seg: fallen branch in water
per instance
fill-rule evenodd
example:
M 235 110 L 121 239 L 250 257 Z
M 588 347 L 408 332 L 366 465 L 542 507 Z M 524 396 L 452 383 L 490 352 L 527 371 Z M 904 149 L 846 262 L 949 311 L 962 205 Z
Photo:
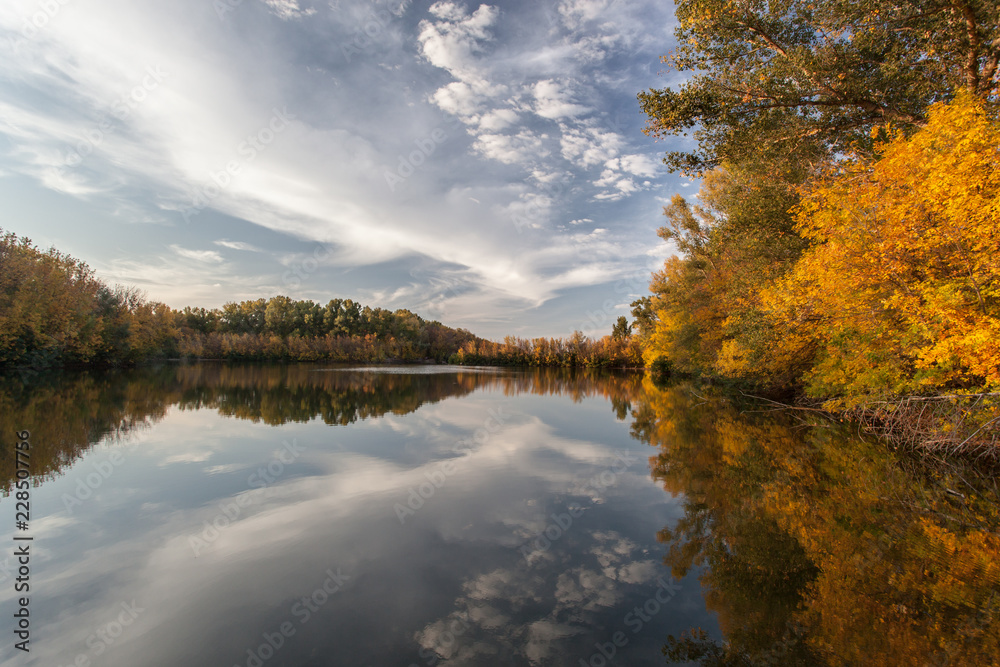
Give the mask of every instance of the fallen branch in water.
M 833 421 L 854 420 L 865 431 L 882 437 L 898 448 L 917 452 L 925 455 L 970 457 L 995 463 L 1000 462 L 1000 392 L 905 397 L 894 400 L 867 402 L 845 410 L 833 411 L 822 408 L 788 404 L 763 397 L 741 392 L 743 396 L 774 406 L 773 410 L 809 412 Z
M 811 412 L 833 420 L 837 420 L 836 414 L 826 409 L 818 408 L 806 407 L 799 405 L 788 404 L 763 397 L 745 393 L 741 391 L 741 395 L 750 398 L 768 403 L 775 406 L 774 410 L 790 410 Z M 748 412 L 755 412 L 753 411 L 745 411 Z
M 922 452 L 991 460 L 1000 459 L 1000 399 L 1000 392 L 935 396 L 907 397 L 891 401 L 880 401 L 863 404 L 846 411 L 847 415 L 860 421 L 868 431 L 883 436 L 897 446 Z

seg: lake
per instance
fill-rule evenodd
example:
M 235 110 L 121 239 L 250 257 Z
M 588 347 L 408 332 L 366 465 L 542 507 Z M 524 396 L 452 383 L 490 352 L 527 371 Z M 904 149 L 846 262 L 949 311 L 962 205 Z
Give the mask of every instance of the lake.
M 557 369 L 501 369 L 442 366 L 344 367 L 202 363 L 6 380 L 0 387 L 0 422 L 4 435 L 0 609 L 4 666 L 40 665 L 272 667 L 486 665 L 849 665 L 1000 664 L 1000 545 L 996 477 L 956 465 L 925 465 L 812 412 L 780 410 L 691 383 L 658 386 L 641 374 Z M 13 628 L 16 536 L 30 536 L 30 654 L 16 650 Z M 32 487 L 28 530 L 14 528 L 15 432 L 30 430 Z

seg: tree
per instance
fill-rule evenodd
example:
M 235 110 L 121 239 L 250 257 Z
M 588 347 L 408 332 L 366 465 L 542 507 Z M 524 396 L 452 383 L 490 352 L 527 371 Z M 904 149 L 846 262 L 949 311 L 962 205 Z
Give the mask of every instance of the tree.
M 632 436 L 655 447 L 650 460 L 651 474 L 671 495 L 679 495 L 684 512 L 657 535 L 667 546 L 664 560 L 676 578 L 697 570 L 706 606 L 713 611 L 725 641 L 719 643 L 696 630 L 669 639 L 664 649 L 669 661 L 713 666 L 816 665 L 1000 665 L 1000 638 L 994 630 L 1000 607 L 1000 537 L 995 531 L 1000 519 L 993 492 L 994 476 L 967 466 L 928 468 L 908 465 L 880 443 L 852 435 L 853 429 L 787 411 L 762 410 L 700 388 L 677 384 L 659 388 L 647 377 L 642 392 L 632 403 Z M 955 502 L 956 487 L 964 492 L 963 502 Z
M 807 390 L 818 396 L 896 395 L 945 388 L 1000 387 L 1000 205 L 1000 118 L 975 96 L 962 93 L 951 104 L 938 103 L 928 112 L 928 125 L 909 138 L 899 133 L 882 147 L 879 161 L 860 156 L 840 165 L 810 191 L 798 212 L 799 231 L 813 243 L 788 277 L 765 293 L 765 302 L 786 333 L 781 342 L 785 347 L 814 346 L 818 352 L 815 365 L 808 375 Z
M 337 318 L 341 311 L 342 299 L 331 299 L 323 310 L 323 329 L 325 333 L 337 335 L 338 333 L 336 323 Z
M 361 308 L 359 304 L 350 299 L 346 299 L 341 303 L 342 307 L 335 320 L 335 326 L 336 332 L 340 335 L 354 335 L 359 331 Z
M 627 317 L 624 316 L 620 316 L 613 327 L 612 332 L 612 339 L 616 341 L 623 341 L 631 335 L 632 326 L 628 321 Z
M 265 311 L 265 321 L 266 331 L 282 337 L 289 335 L 293 331 L 294 325 L 294 303 L 291 298 L 284 296 L 275 296 L 268 301 Z
M 660 137 L 693 130 L 700 147 L 694 152 L 670 152 L 666 161 L 674 169 L 700 174 L 724 162 L 743 163 L 807 164 L 850 147 L 872 150 L 871 128 L 888 124 L 911 129 L 924 124 L 926 107 L 937 101 L 950 98 L 963 86 L 982 100 L 995 99 L 998 93 L 998 61 L 1000 57 L 1000 6 L 993 0 L 918 0 L 902 3 L 879 0 L 768 0 L 677 0 L 677 49 L 663 60 L 677 70 L 695 73 L 680 88 L 640 92 L 639 101 L 649 119 L 646 132 Z
M 806 245 L 794 230 L 794 220 L 788 210 L 798 199 L 784 186 L 762 179 L 756 171 L 736 165 L 707 172 L 697 196 L 700 205 L 693 206 L 677 194 L 663 210 L 668 223 L 658 230 L 659 237 L 674 244 L 681 256 L 668 259 L 663 270 L 654 274 L 647 303 L 637 302 L 634 312 L 646 350 L 645 357 L 649 364 L 664 357 L 676 371 L 691 373 L 713 373 L 728 370 L 719 366 L 719 356 L 731 338 L 743 341 L 745 349 L 765 353 L 773 347 L 776 331 L 760 318 L 760 291 L 788 272 Z M 785 364 L 765 365 L 782 388 L 790 384 L 790 371 Z
M 180 317 L 163 304 L 148 302 L 137 288 L 105 285 L 86 264 L 54 249 L 42 252 L 28 240 L 0 230 L 0 364 L 22 365 L 38 368 L 71 363 L 128 364 L 155 354 L 171 353 L 176 333 L 173 322 Z

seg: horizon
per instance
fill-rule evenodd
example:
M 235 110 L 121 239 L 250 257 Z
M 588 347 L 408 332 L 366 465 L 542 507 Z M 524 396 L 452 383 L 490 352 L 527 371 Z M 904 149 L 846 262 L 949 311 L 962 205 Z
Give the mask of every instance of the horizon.
M 103 0 L 88 5 L 17 0 L 0 9 L 4 53 L 0 130 L 7 144 L 0 166 L 0 193 L 11 212 L 4 228 L 85 261 L 105 282 L 132 285 L 171 307 L 221 308 L 227 302 L 280 295 L 323 303 L 337 297 L 391 310 L 403 309 L 483 337 L 565 337 L 578 330 L 599 338 L 647 289 L 650 275 L 673 250 L 656 236 L 665 202 L 693 182 L 668 172 L 661 160 L 666 150 L 689 146 L 685 138 L 659 144 L 641 133 L 645 120 L 635 94 L 684 80 L 664 71 L 659 58 L 673 47 L 673 7 L 602 0 L 479 3 L 341 2 L 323 4 L 292 0 L 232 0 L 164 5 Z

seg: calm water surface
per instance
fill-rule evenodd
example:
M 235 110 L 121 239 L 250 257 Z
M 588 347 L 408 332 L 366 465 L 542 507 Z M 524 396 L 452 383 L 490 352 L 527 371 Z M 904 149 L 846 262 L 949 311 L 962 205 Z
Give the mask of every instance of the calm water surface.
M 197 364 L 5 382 L 0 387 L 0 425 L 3 429 L 2 478 L 8 495 L 14 478 L 13 431 L 32 431 L 31 653 L 14 650 L 14 497 L 0 500 L 0 632 L 3 666 L 200 666 L 665 665 L 999 665 L 1000 556 L 995 479 L 962 470 L 929 469 L 857 437 L 850 427 L 743 403 L 687 385 L 656 387 L 641 375 L 439 367 L 367 368 Z

